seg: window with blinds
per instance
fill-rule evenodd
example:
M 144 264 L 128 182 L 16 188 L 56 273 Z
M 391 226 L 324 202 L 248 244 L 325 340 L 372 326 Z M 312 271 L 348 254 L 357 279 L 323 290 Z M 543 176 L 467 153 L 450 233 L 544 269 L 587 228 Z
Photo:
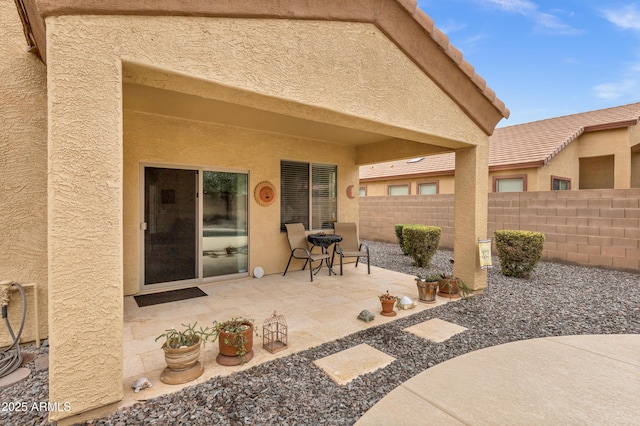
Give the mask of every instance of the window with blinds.
M 496 192 L 523 192 L 524 188 L 523 179 L 521 178 L 508 178 L 504 179 L 496 179 Z
M 302 223 L 306 229 L 331 229 L 337 217 L 337 165 L 314 164 L 286 161 L 281 161 L 281 231 L 285 230 L 284 225 L 288 223 Z

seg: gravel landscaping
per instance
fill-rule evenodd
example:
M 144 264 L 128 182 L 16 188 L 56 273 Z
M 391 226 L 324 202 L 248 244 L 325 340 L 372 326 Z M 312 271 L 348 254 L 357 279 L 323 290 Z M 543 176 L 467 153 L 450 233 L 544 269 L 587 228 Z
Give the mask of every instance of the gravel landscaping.
M 108 417 L 84 423 L 88 425 L 253 425 L 268 424 L 351 425 L 388 392 L 403 382 L 437 364 L 468 352 L 513 341 L 542 337 L 582 334 L 640 334 L 640 278 L 637 274 L 544 262 L 540 262 L 529 280 L 504 277 L 497 266 L 489 274 L 489 285 L 484 294 L 456 303 L 448 304 L 415 314 L 384 325 L 373 327 L 332 342 L 285 357 L 273 360 L 227 377 L 214 378 L 205 383 L 123 409 Z M 365 343 L 396 358 L 394 362 L 381 370 L 362 376 L 343 386 L 335 385 L 312 361 L 362 343 Z M 428 270 L 411 266 L 411 259 L 402 255 L 397 244 L 369 242 L 373 265 L 413 275 L 435 272 L 451 272 L 452 251 L 439 250 Z M 435 317 L 469 329 L 442 343 L 426 341 L 401 329 Z M 22 383 L 2 390 L 2 401 L 47 401 L 47 381 L 46 370 L 38 372 Z M 4 412 L 0 413 L 0 424 L 31 425 L 47 424 L 45 412 Z M 35 347 L 26 347 L 26 351 L 36 352 Z M 28 366 L 35 371 L 32 361 Z

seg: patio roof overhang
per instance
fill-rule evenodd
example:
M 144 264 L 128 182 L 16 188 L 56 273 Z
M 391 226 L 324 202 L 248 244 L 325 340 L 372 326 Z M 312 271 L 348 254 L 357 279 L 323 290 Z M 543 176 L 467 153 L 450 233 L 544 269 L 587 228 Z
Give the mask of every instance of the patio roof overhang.
M 153 114 L 280 134 L 302 138 L 317 143 L 328 143 L 352 146 L 356 148 L 355 164 L 367 164 L 395 158 L 404 158 L 448 152 L 469 146 L 469 143 L 348 115 L 320 107 L 298 103 L 199 79 L 173 72 L 134 63 L 126 62 L 123 67 L 123 105 L 125 109 Z
M 313 2 L 290 0 L 268 3 L 260 0 L 201 2 L 186 2 L 175 0 L 117 0 L 106 2 L 99 0 L 15 0 L 24 28 L 27 42 L 45 63 L 47 59 L 46 32 L 45 18 L 53 16 L 74 15 L 119 15 L 220 17 L 258 19 L 324 20 L 369 23 L 373 24 L 382 32 L 438 85 L 488 135 L 492 134 L 497 123 L 503 118 L 508 118 L 510 112 L 469 63 L 464 60 L 460 51 L 450 44 L 448 38 L 433 25 L 433 21 L 417 7 L 415 0 L 355 0 L 347 2 L 336 0 Z M 398 150 L 407 156 L 418 154 L 410 140 L 426 143 L 418 138 L 399 138 L 390 150 Z M 375 135 L 358 134 L 355 140 L 367 140 L 371 143 L 385 142 Z M 387 156 L 383 159 L 368 158 L 364 153 L 359 160 L 361 164 L 391 159 Z M 434 153 L 438 150 L 424 152 L 423 146 L 418 146 L 422 154 Z M 444 144 L 445 148 L 458 148 Z M 337 128 L 331 133 L 340 133 Z M 429 144 L 437 141 L 431 139 Z

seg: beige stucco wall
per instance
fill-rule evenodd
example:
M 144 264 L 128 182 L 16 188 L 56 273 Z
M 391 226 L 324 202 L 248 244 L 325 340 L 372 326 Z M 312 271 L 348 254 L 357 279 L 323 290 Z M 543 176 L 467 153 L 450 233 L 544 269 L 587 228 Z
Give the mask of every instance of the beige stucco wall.
M 14 2 L 10 0 L 0 0 L 0 224 L 0 280 L 13 280 L 20 283 L 34 283 L 38 285 L 39 296 L 40 336 L 45 338 L 47 331 L 46 311 L 47 283 L 47 206 L 46 202 L 47 166 L 47 128 L 46 73 L 44 65 L 33 54 L 26 52 L 28 48 Z M 33 315 L 33 290 L 27 289 L 28 315 L 21 341 L 29 341 L 35 339 Z M 12 296 L 15 303 L 10 303 L 8 315 L 14 328 L 17 333 L 22 312 L 20 296 L 16 290 Z M 0 347 L 10 343 L 10 337 L 4 326 L 0 326 Z
M 579 139 L 579 147 L 578 154 L 580 158 L 585 158 L 614 155 L 614 189 L 626 189 L 630 188 L 631 165 L 629 138 L 629 132 L 627 128 L 585 133 Z M 592 188 L 595 186 L 588 186 Z
M 539 191 L 547 191 L 551 190 L 551 176 L 554 176 L 571 179 L 571 189 L 576 191 L 579 187 L 579 161 L 578 157 L 579 145 L 579 140 L 573 142 L 568 145 L 555 156 L 551 160 L 548 164 L 542 167 L 538 171 L 538 176 L 537 183 Z
M 631 153 L 631 188 L 640 188 L 640 125 L 636 125 L 629 128 L 629 137 Z
M 280 199 L 266 207 L 258 204 L 253 196 L 253 189 L 261 181 L 268 180 L 280 191 L 280 161 L 285 160 L 338 165 L 338 221 L 356 222 L 358 218 L 358 199 L 349 199 L 346 194 L 347 185 L 357 185 L 358 168 L 354 165 L 355 147 L 313 143 L 293 137 L 200 122 L 191 121 L 125 110 L 124 123 L 124 294 L 133 294 L 139 291 L 140 256 L 139 205 L 139 163 L 172 164 L 228 170 L 249 171 L 249 270 L 261 265 L 267 274 L 281 273 L 285 267 L 290 253 L 285 233 L 280 233 Z M 302 267 L 302 261 L 291 264 L 293 269 Z
M 379 31 L 369 24 L 330 22 L 169 17 L 93 16 L 47 17 L 49 121 L 49 305 L 57 308 L 50 313 L 50 400 L 71 402 L 72 412 L 50 414 L 54 420 L 122 399 L 122 296 L 124 289 L 124 228 L 134 222 L 124 219 L 123 140 L 142 141 L 152 131 L 141 121 L 123 122 L 122 61 L 150 66 L 262 95 L 259 108 L 396 137 L 410 137 L 487 145 L 486 135 L 432 82 Z M 301 144 L 281 140 L 282 158 L 312 158 L 303 152 L 318 142 L 306 141 Z M 199 143 L 185 145 L 184 159 L 191 162 L 208 131 L 197 130 L 198 125 L 188 125 Z M 264 178 L 275 180 L 273 165 L 251 177 L 252 185 Z M 265 227 L 266 217 L 253 222 L 252 229 Z M 276 217 L 277 208 L 272 206 L 267 214 Z M 250 138 L 237 132 L 229 137 Z M 282 254 L 281 236 L 277 256 Z M 231 154 L 221 161 L 231 162 Z
M 453 175 L 449 176 L 424 177 L 407 179 L 389 180 L 362 182 L 360 186 L 366 186 L 366 196 L 384 196 L 388 195 L 388 187 L 391 185 L 410 185 L 410 195 L 418 195 L 419 185 L 423 183 L 438 183 L 438 194 L 454 194 L 455 180 Z

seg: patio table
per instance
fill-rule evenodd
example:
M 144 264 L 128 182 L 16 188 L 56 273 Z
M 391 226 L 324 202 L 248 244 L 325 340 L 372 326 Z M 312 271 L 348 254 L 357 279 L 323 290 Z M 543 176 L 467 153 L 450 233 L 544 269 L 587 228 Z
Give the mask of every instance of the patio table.
M 336 243 L 342 241 L 342 236 L 337 234 L 316 233 L 314 234 L 309 234 L 306 239 L 311 243 L 313 247 L 317 246 L 321 247 L 323 253 L 328 254 L 329 250 L 328 250 L 331 245 Z M 329 263 L 329 257 L 321 261 L 315 272 L 316 275 L 322 266 L 323 261 L 325 261 L 330 273 L 337 275 L 332 268 L 332 264 Z

